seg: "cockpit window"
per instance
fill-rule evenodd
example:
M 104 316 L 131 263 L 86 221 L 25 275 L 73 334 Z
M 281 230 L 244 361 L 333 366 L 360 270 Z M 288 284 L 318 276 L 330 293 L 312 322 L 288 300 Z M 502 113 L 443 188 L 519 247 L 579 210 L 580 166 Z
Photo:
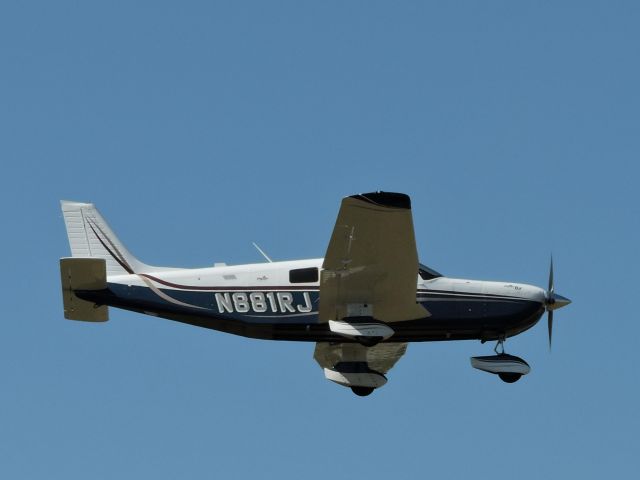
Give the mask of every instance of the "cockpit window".
M 442 277 L 443 275 L 436 271 L 422 264 L 419 264 L 419 269 L 418 273 L 422 280 L 430 280 L 438 277 Z

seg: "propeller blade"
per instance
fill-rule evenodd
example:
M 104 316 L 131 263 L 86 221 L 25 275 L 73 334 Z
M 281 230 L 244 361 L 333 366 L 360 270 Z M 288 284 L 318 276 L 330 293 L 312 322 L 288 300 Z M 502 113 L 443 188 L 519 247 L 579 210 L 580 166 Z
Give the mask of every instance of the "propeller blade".
M 548 333 L 549 345 L 549 349 L 551 352 L 552 340 L 553 318 L 553 310 L 548 311 Z
M 554 289 L 554 284 L 553 263 L 553 256 L 551 256 L 550 264 L 549 281 L 548 292 L 553 295 Z M 550 297 L 551 299 L 551 294 Z

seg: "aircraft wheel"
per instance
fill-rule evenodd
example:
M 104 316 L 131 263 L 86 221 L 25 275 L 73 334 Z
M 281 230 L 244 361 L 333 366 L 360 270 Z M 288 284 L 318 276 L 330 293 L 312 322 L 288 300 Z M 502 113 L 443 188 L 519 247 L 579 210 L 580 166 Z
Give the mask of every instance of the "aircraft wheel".
M 499 373 L 498 375 L 502 381 L 506 382 L 507 383 L 513 383 L 517 381 L 521 378 L 522 375 L 517 373 Z
M 374 387 L 367 387 L 353 386 L 355 387 L 351 387 L 351 389 L 355 395 L 363 397 L 369 395 L 374 391 Z

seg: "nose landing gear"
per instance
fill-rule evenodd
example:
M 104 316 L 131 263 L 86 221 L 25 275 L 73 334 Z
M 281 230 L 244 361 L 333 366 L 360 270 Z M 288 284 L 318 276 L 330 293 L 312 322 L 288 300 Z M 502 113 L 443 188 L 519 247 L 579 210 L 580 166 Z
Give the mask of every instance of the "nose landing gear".
M 498 377 L 504 382 L 507 383 L 514 383 L 519 380 L 522 376 L 522 374 L 516 373 L 498 373 Z
M 503 337 L 498 340 L 494 349 L 496 355 L 488 356 L 470 357 L 472 367 L 490 373 L 498 375 L 499 378 L 506 383 L 513 383 L 517 381 L 524 375 L 530 373 L 530 367 L 524 360 L 516 356 L 511 355 L 504 353 L 504 344 L 505 338 Z

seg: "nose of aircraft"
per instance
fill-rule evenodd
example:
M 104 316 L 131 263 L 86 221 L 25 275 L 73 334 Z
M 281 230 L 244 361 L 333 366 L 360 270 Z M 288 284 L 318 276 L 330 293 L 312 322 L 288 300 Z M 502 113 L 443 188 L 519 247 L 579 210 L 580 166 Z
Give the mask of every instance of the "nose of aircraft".
M 556 310 L 570 304 L 571 300 L 552 291 L 547 301 L 546 307 L 548 311 Z

